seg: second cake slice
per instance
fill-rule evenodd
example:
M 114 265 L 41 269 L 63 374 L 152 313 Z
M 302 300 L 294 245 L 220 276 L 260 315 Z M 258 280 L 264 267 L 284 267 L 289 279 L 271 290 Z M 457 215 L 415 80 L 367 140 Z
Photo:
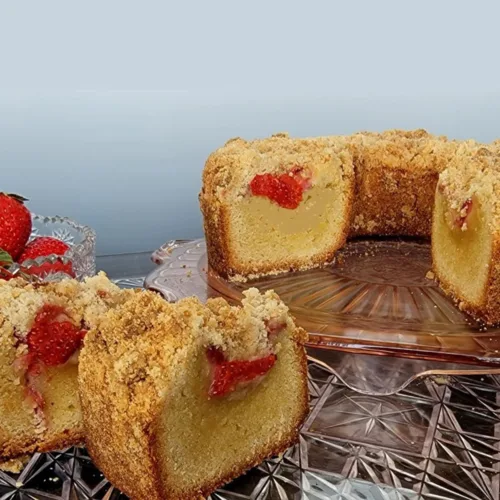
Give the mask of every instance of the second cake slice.
M 88 449 L 95 463 L 115 485 L 132 498 L 154 500 L 200 498 L 268 457 L 285 451 L 298 437 L 298 430 L 308 410 L 306 355 L 303 346 L 306 332 L 296 327 L 285 306 L 272 291 L 262 295 L 254 289 L 247 292 L 241 308 L 231 307 L 221 299 L 210 300 L 205 307 L 196 299 L 186 299 L 171 305 L 152 292 L 140 292 L 116 310 L 109 313 L 98 328 L 88 333 L 80 362 L 80 389 Z

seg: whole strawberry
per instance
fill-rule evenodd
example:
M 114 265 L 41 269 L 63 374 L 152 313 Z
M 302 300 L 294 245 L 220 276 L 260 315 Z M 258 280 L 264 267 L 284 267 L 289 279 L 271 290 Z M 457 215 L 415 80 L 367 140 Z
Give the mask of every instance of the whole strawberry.
M 29 353 L 47 366 L 56 366 L 65 363 L 80 346 L 87 331 L 78 328 L 68 319 L 62 307 L 48 304 L 47 304 L 38 312 L 33 325 L 27 336 L 27 341 Z
M 18 263 L 22 265 L 25 261 L 51 255 L 64 255 L 70 248 L 67 244 L 57 238 L 49 237 L 37 237 L 27 245 L 19 258 Z M 57 259 L 55 262 L 45 262 L 39 265 L 28 265 L 23 269 L 25 273 L 42 277 L 52 273 L 62 272 L 66 274 L 74 277 L 74 274 L 71 262 L 64 263 Z
M 0 193 L 0 249 L 9 254 L 15 261 L 22 252 L 28 240 L 31 233 L 32 225 L 31 215 L 28 209 L 24 205 L 25 198 L 12 194 Z

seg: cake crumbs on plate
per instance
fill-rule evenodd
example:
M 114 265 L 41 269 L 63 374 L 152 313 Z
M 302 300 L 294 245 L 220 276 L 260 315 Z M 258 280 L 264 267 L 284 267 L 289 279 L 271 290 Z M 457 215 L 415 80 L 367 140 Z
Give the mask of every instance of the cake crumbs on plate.
M 0 471 L 16 474 L 20 473 L 28 463 L 31 458 L 29 455 L 25 455 L 2 462 L 0 462 Z

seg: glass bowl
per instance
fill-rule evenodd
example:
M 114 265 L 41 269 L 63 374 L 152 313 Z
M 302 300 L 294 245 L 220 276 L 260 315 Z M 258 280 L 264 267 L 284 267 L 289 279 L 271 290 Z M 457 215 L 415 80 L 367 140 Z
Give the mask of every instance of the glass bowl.
M 15 274 L 21 271 L 25 270 L 29 272 L 30 268 L 48 263 L 62 262 L 63 264 L 71 263 L 75 279 L 81 280 L 96 273 L 95 250 L 96 235 L 94 230 L 87 226 L 82 225 L 71 219 L 66 217 L 56 216 L 45 216 L 36 214 L 32 214 L 32 230 L 29 241 L 41 236 L 50 236 L 58 239 L 66 243 L 70 248 L 64 256 L 54 254 L 24 261 L 21 270 L 18 264 L 13 265 L 11 271 Z M 52 281 L 68 277 L 68 274 L 61 272 L 47 274 L 43 278 L 44 281 Z

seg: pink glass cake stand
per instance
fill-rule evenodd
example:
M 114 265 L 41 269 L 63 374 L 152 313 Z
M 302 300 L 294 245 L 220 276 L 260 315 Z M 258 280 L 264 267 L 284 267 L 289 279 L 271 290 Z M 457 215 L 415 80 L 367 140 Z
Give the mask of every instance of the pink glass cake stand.
M 369 394 L 391 394 L 400 390 L 417 378 L 428 375 L 443 376 L 466 374 L 500 374 L 500 329 L 484 327 L 462 313 L 428 276 L 431 266 L 429 244 L 421 241 L 372 239 L 351 241 L 340 253 L 336 263 L 322 269 L 293 273 L 241 283 L 232 283 L 216 274 L 208 267 L 205 240 L 170 241 L 154 252 L 152 259 L 160 266 L 146 277 L 145 286 L 160 293 L 170 302 L 195 294 L 203 301 L 210 297 L 222 297 L 237 304 L 246 288 L 257 287 L 262 291 L 274 289 L 289 307 L 297 322 L 309 332 L 308 353 L 322 363 L 350 388 Z M 354 357 L 342 356 L 342 352 L 356 353 Z M 374 372 L 385 373 L 386 377 L 373 376 Z

